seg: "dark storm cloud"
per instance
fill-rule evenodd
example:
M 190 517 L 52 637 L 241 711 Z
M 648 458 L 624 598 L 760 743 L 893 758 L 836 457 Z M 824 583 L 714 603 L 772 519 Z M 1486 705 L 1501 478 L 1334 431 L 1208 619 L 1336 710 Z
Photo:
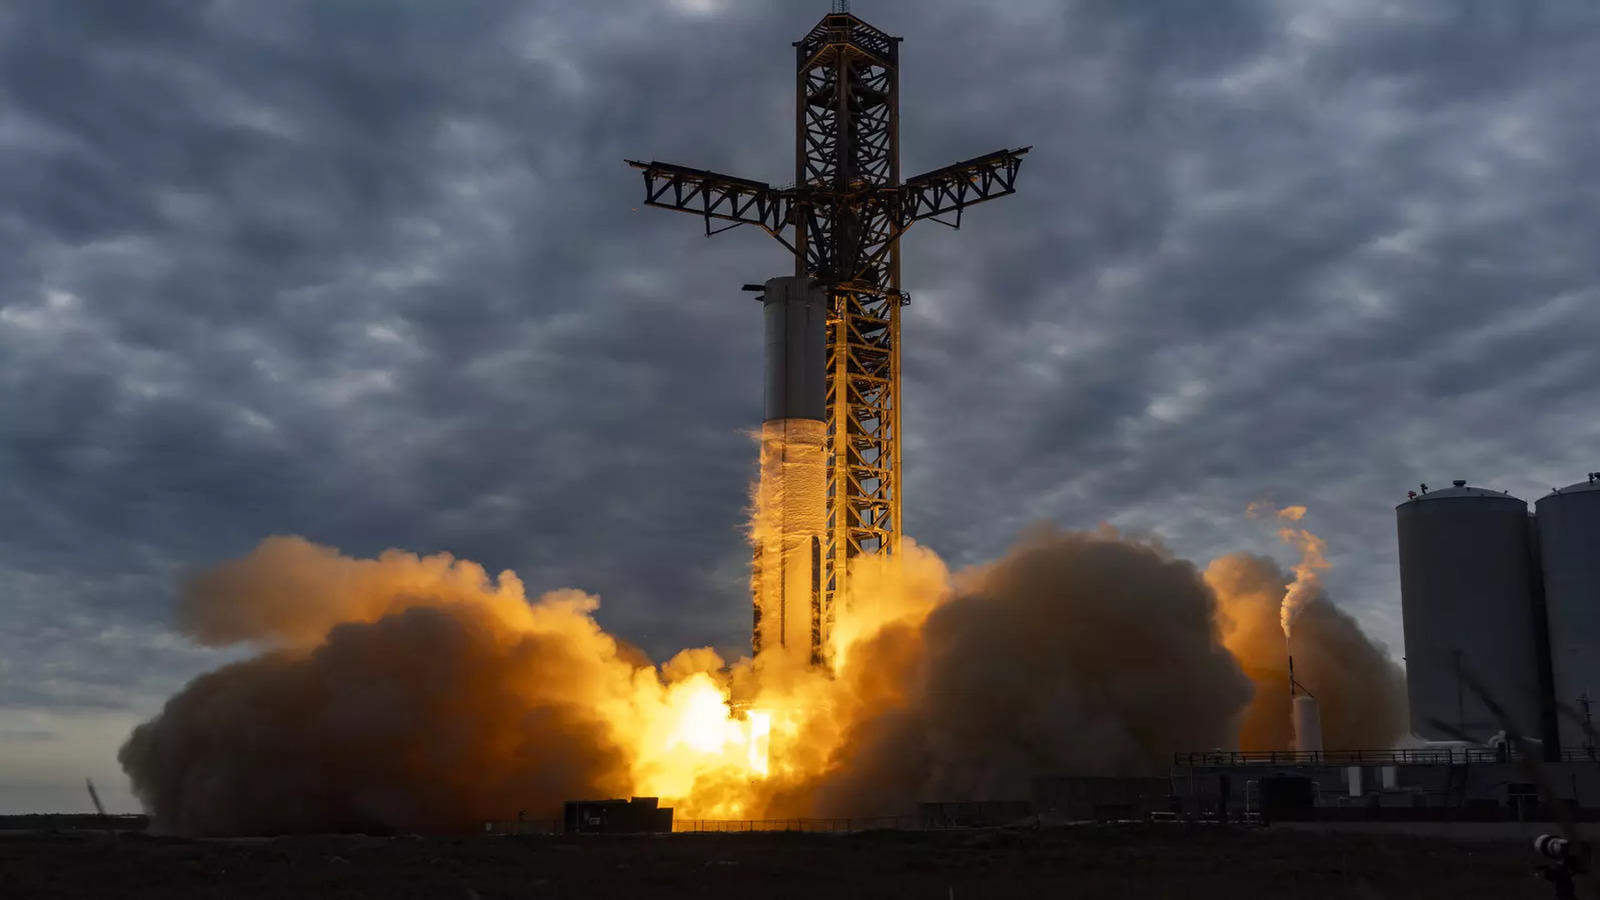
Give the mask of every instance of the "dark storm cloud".
M 624 157 L 660 158 L 782 182 L 792 180 L 789 45 L 823 10 L 798 3 L 33 2 L 0 11 L 0 350 L 0 574 L 7 598 L 0 705 L 149 707 L 202 659 L 162 634 L 175 572 L 243 553 L 265 534 L 296 532 L 354 553 L 445 550 L 523 574 L 533 591 L 572 584 L 603 596 L 602 621 L 657 654 L 691 643 L 740 644 L 747 625 L 741 522 L 758 413 L 758 318 L 736 285 L 784 271 L 788 260 L 766 236 L 739 230 L 707 242 L 692 219 L 644 209 Z M 1263 497 L 1310 505 L 1309 526 L 1329 540 L 1333 593 L 1392 647 L 1399 647 L 1390 508 L 1413 481 L 1464 477 L 1531 496 L 1595 468 L 1596 266 L 1600 180 L 1594 168 L 1600 13 L 1574 3 L 912 3 L 860 0 L 857 13 L 904 37 L 903 171 L 916 172 L 999 147 L 1032 144 L 1019 195 L 973 211 L 960 234 L 921 224 L 906 241 L 907 530 L 959 562 L 992 557 L 1033 519 L 1149 530 L 1197 561 L 1229 549 L 1273 550 L 1269 532 L 1242 521 L 1245 504 Z
M 39 508 L 59 520 L 14 520 L 29 569 L 77 570 L 90 533 L 109 539 L 91 565 L 127 567 L 131 550 L 157 568 L 233 553 L 267 531 L 301 531 L 370 550 L 388 545 L 452 547 L 500 564 L 539 567 L 549 586 L 588 579 L 621 594 L 674 596 L 679 616 L 718 598 L 705 572 L 731 552 L 746 467 L 739 442 L 739 354 L 711 353 L 731 296 L 679 304 L 678 291 L 621 238 L 635 190 L 620 162 L 623 136 L 650 137 L 649 69 L 683 67 L 664 55 L 618 67 L 662 27 L 682 33 L 696 22 L 659 10 L 637 22 L 561 21 L 562 10 L 483 4 L 453 8 L 318 4 L 287 8 L 182 5 L 132 14 L 120 4 L 28 4 L 10 25 L 7 84 L 25 155 L 7 182 L 31 254 L 8 303 L 16 431 L 6 436 L 16 509 Z M 726 524 L 699 547 L 682 545 L 708 521 Z M 628 83 L 607 85 L 590 71 L 628 75 Z M 158 615 L 164 591 L 146 598 L 146 616 Z M 663 482 L 688 491 L 663 499 Z M 731 366 L 708 374 L 696 360 Z
M 1166 66 L 1149 27 L 1128 38 L 1128 23 L 1091 6 L 1064 32 L 1033 31 L 1041 52 L 1113 73 L 1135 58 L 1139 74 L 1083 87 L 1022 78 L 1023 89 L 1051 96 L 1063 128 L 1030 157 L 1025 192 L 1010 205 L 973 214 L 971 233 L 911 241 L 908 263 L 936 315 L 908 320 L 908 402 L 930 445 L 964 448 L 960 479 L 940 464 L 908 490 L 907 506 L 937 548 L 956 528 L 955 553 L 990 555 L 1014 530 L 966 514 L 982 501 L 1018 525 L 1038 515 L 1155 528 L 1190 553 L 1214 552 L 1237 540 L 1237 510 L 1263 494 L 1309 504 L 1334 548 L 1343 592 L 1397 646 L 1389 508 L 1410 481 L 1461 474 L 1533 495 L 1582 462 L 1580 443 L 1594 428 L 1576 416 L 1598 373 L 1579 336 L 1600 324 L 1593 301 L 1595 220 L 1576 211 L 1598 184 L 1585 159 L 1594 82 L 1582 60 L 1593 48 L 1595 17 L 1581 6 L 1548 4 L 1533 18 L 1412 5 L 1405 16 L 1380 16 L 1357 5 L 1260 7 L 1262 27 Z M 1010 400 L 985 410 L 986 430 L 963 428 L 985 396 Z

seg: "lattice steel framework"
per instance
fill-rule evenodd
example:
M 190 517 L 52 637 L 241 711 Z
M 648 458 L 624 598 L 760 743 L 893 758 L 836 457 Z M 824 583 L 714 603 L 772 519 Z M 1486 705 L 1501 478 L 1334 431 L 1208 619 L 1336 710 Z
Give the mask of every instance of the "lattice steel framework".
M 901 533 L 900 450 L 900 311 L 909 301 L 901 286 L 899 238 L 912 223 L 925 218 L 957 229 L 966 206 L 1013 193 L 1022 157 L 1030 148 L 998 151 L 900 181 L 898 123 L 898 37 L 889 36 L 846 11 L 827 15 L 796 45 L 797 57 L 795 184 L 785 187 L 659 162 L 627 161 L 644 173 L 646 204 L 701 215 L 708 236 L 745 223 L 761 226 L 795 255 L 797 275 L 810 276 L 827 285 L 830 295 L 827 371 L 828 437 L 828 534 L 822 603 L 813 611 L 812 660 L 824 663 L 833 623 L 835 598 L 846 596 L 850 559 L 865 554 L 899 554 Z

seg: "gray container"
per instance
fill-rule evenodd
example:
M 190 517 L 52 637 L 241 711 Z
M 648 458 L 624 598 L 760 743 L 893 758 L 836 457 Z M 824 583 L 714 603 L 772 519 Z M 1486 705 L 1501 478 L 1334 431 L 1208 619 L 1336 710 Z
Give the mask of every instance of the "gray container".
M 1480 743 L 1505 728 L 1468 685 L 1463 675 L 1474 677 L 1507 712 L 1516 728 L 1529 738 L 1543 735 L 1539 631 L 1544 627 L 1534 602 L 1537 589 L 1527 504 L 1520 498 L 1456 482 L 1454 487 L 1426 493 L 1398 506 L 1397 517 L 1408 695 L 1412 732 L 1427 739 L 1446 740 L 1463 736 Z
M 1586 704 L 1592 705 L 1593 714 L 1600 716 L 1600 478 L 1562 488 L 1540 499 L 1536 504 L 1539 541 L 1549 633 L 1555 702 L 1562 708 L 1558 723 L 1563 747 L 1581 747 L 1594 742 L 1585 738 L 1583 723 Z

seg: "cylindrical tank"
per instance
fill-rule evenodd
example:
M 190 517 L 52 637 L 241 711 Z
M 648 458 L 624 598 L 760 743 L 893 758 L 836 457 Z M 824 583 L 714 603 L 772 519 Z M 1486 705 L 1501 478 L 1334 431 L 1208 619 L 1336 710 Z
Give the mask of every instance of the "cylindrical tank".
M 1593 742 L 1584 735 L 1583 723 L 1589 716 L 1591 706 L 1600 714 L 1600 475 L 1548 494 L 1536 503 L 1539 544 L 1548 625 L 1555 700 L 1561 712 L 1558 718 L 1561 744 L 1565 747 L 1580 747 Z
M 826 421 L 826 291 L 808 277 L 784 276 L 767 280 L 764 288 L 765 348 L 765 420 L 800 419 Z
M 1397 506 L 1397 513 L 1407 685 L 1412 732 L 1422 738 L 1483 740 L 1506 727 L 1490 710 L 1469 682 L 1475 679 L 1524 736 L 1542 735 L 1542 692 L 1536 634 L 1544 626 L 1535 609 L 1536 585 L 1527 505 L 1522 499 L 1455 481 L 1454 487 L 1425 493 Z
M 1319 707 L 1315 697 L 1303 694 L 1294 697 L 1292 709 L 1292 721 L 1294 732 L 1295 750 L 1301 752 L 1322 752 L 1324 748 Z
M 752 531 L 753 653 L 771 667 L 781 659 L 807 666 L 823 658 L 822 585 L 823 545 L 826 534 L 827 455 L 826 390 L 827 290 L 809 278 L 785 276 L 770 279 L 764 284 L 765 360 L 765 421 L 762 428 L 760 473 Z

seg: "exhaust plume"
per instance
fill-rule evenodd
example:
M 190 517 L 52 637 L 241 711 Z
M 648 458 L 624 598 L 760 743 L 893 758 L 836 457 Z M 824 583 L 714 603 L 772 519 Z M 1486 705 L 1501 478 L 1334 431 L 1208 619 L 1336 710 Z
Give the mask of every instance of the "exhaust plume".
M 852 651 L 838 681 L 859 699 L 856 716 L 817 791 L 818 814 L 903 812 L 908 801 L 932 799 L 974 800 L 1026 798 L 1031 774 L 1051 773 L 1144 775 L 1166 772 L 1174 749 L 1230 745 L 1235 717 L 1250 697 L 1250 683 L 1219 641 L 1212 594 L 1195 568 L 1152 543 L 1122 538 L 1107 530 L 1093 535 L 1041 531 L 1027 538 L 1004 559 L 957 576 L 950 599 L 932 608 L 924 620 L 885 629 Z
M 775 656 L 729 664 L 710 649 L 686 650 L 659 666 L 597 626 L 594 597 L 567 589 L 528 600 L 520 580 L 444 554 L 422 557 L 392 550 L 364 561 L 297 538 L 279 537 L 182 582 L 177 605 L 179 630 L 208 645 L 249 644 L 261 654 L 196 678 L 128 738 L 118 757 L 158 830 L 193 835 L 268 834 L 313 831 L 464 831 L 488 819 L 552 817 L 566 798 L 659 795 L 687 819 L 904 813 L 923 799 L 1019 799 L 1035 774 L 1160 774 L 1176 750 L 1233 746 L 1242 722 L 1247 746 L 1287 747 L 1288 714 L 1281 637 L 1271 639 L 1287 577 L 1267 560 L 1227 556 L 1202 573 L 1148 539 L 1046 530 L 1029 535 L 999 561 L 952 574 L 933 553 L 907 540 L 901 557 L 857 559 L 834 633 L 834 675 Z M 1306 602 L 1295 630 L 1297 663 L 1322 700 L 1329 747 L 1381 744 L 1397 714 L 1397 670 L 1347 617 L 1318 596 Z M 1261 710 L 1280 702 L 1274 722 Z
M 556 591 L 529 604 L 518 579 L 509 572 L 492 579 L 480 566 L 442 554 L 423 558 L 390 550 L 376 560 L 355 560 L 298 538 L 278 537 L 183 584 L 177 605 L 180 630 L 213 646 L 252 640 L 268 648 L 262 655 L 198 677 L 168 702 L 158 717 L 136 728 L 118 757 L 159 829 L 186 834 L 254 834 L 336 830 L 459 831 L 524 810 L 543 817 L 574 796 L 615 796 L 641 785 L 662 793 L 687 791 L 685 761 L 724 756 L 726 735 L 716 727 L 686 734 L 678 726 L 699 726 L 708 695 L 720 727 L 722 687 L 712 676 L 723 664 L 710 650 L 687 651 L 665 667 L 667 681 L 633 650 L 602 631 L 592 618 L 597 600 L 578 591 Z

